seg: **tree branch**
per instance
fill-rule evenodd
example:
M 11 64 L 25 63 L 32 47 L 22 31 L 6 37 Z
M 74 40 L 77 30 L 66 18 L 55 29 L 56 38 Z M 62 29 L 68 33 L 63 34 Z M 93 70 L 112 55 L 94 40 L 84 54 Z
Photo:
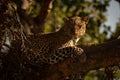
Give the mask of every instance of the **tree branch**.
M 50 12 L 52 8 L 52 0 L 45 0 L 47 1 L 43 0 L 43 2 L 41 6 L 41 11 L 40 11 L 38 16 L 34 19 L 32 19 L 29 15 L 28 16 L 22 8 L 21 9 L 22 3 L 22 1 L 19 1 L 13 0 L 17 5 L 18 9 L 17 9 L 19 16 L 23 16 L 20 18 L 24 18 L 22 19 L 24 20 L 31 26 L 33 26 L 33 28 L 31 28 L 31 31 L 36 34 L 37 33 L 41 33 L 45 30 L 44 29 L 45 20 L 47 16 Z
M 80 63 L 82 62 L 77 59 L 81 57 L 75 58 L 68 58 L 61 62 L 56 64 L 52 65 L 51 66 L 48 72 L 49 72 L 48 76 L 49 80 L 53 80 L 51 79 L 57 80 L 62 78 L 62 79 L 66 77 L 64 76 L 70 76 L 68 75 L 80 73 L 81 75 L 84 74 L 90 70 L 101 68 L 102 68 L 114 65 L 119 65 L 120 63 L 120 39 L 118 39 L 113 41 L 112 41 L 97 45 L 81 45 L 77 46 L 83 48 L 87 56 L 87 59 L 85 63 Z M 59 74 L 62 73 L 62 75 Z
M 35 21 L 38 26 L 37 26 L 33 29 L 33 33 L 40 33 L 44 31 L 44 26 L 45 20 L 47 16 L 50 12 L 52 8 L 52 0 L 43 0 L 43 4 L 42 4 L 40 13 L 39 14 L 35 19 Z

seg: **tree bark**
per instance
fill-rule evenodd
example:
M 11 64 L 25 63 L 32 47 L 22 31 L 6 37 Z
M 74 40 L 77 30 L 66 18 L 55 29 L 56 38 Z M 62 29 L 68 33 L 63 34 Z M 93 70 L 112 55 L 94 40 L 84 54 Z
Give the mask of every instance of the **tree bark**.
M 40 33 L 44 32 L 44 28 L 45 20 L 47 16 L 50 12 L 52 8 L 52 0 L 43 0 L 43 3 L 41 7 L 41 12 L 40 10 L 39 14 L 35 19 L 35 21 L 38 26 L 34 27 L 35 28 L 31 31 L 36 34 L 36 33 Z
M 64 76 L 68 76 L 72 74 L 80 73 L 82 75 L 91 70 L 96 69 L 103 68 L 111 66 L 119 65 L 120 63 L 120 39 L 118 39 L 108 42 L 106 42 L 102 44 L 94 45 L 80 45 L 77 47 L 83 48 L 85 53 L 86 53 L 87 57 L 87 58 L 86 62 L 82 63 L 80 63 L 82 62 L 77 59 L 81 57 L 75 58 L 67 58 L 63 61 L 62 61 L 59 63 L 51 65 L 51 66 L 48 72 L 49 72 L 48 76 L 49 80 L 53 80 L 51 79 L 57 80 L 62 78 L 63 79 L 66 77 Z M 62 73 L 62 75 L 59 74 Z
M 20 18 L 26 21 L 29 25 L 30 26 L 32 26 L 31 31 L 31 32 L 35 34 L 39 33 L 43 33 L 44 32 L 44 28 L 45 20 L 47 16 L 50 12 L 52 8 L 52 0 L 42 0 L 41 11 L 40 9 L 39 15 L 35 18 L 34 19 L 30 17 L 30 16 L 25 13 L 25 12 L 26 11 L 21 8 L 23 3 L 21 2 L 23 1 L 21 1 L 11 0 L 16 3 L 17 7 L 17 11 L 19 15 L 19 16 L 23 16 L 21 17 Z

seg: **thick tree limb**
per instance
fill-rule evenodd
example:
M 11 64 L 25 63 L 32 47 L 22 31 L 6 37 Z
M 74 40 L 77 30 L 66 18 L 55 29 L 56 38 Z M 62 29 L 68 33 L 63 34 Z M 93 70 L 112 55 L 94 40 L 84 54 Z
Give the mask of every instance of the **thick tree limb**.
M 50 12 L 52 8 L 52 0 L 43 0 L 41 7 L 41 9 L 38 16 L 34 19 L 32 19 L 29 15 L 28 16 L 22 8 L 21 9 L 22 3 L 22 1 L 19 1 L 13 0 L 17 5 L 18 9 L 17 9 L 19 16 L 23 16 L 21 18 L 27 22 L 30 26 L 34 26 L 33 27 L 31 30 L 32 32 L 36 34 L 37 33 L 41 33 L 45 30 L 44 29 L 45 20 L 47 16 Z
M 40 10 L 39 14 L 35 19 L 35 21 L 38 26 L 36 26 L 33 30 L 34 33 L 40 33 L 44 31 L 44 26 L 45 20 L 47 16 L 50 12 L 52 8 L 52 0 L 43 0 L 43 3 L 41 7 L 41 12 Z
M 12 26 L 10 25 L 13 25 L 13 21 L 12 23 L 13 19 L 12 17 L 11 19 L 10 9 L 9 5 L 9 1 L 7 0 L 0 0 L 0 52 L 2 47 L 2 46 L 5 42 L 7 30 L 8 29 Z
M 84 74 L 90 70 L 106 67 L 114 65 L 119 65 L 120 63 L 120 39 L 118 39 L 113 41 L 112 41 L 97 45 L 89 45 L 79 46 L 81 45 L 77 46 L 83 48 L 87 56 L 87 59 L 85 63 L 81 63 L 78 58 L 79 58 L 81 57 L 75 58 L 68 58 L 65 60 L 59 63 L 52 65 L 51 66 L 49 70 L 49 75 L 48 73 L 49 77 L 48 76 L 49 80 L 53 80 L 51 79 L 57 80 L 63 78 L 64 76 L 68 76 L 72 74 L 81 73 L 79 74 Z M 62 75 L 59 74 L 62 73 Z

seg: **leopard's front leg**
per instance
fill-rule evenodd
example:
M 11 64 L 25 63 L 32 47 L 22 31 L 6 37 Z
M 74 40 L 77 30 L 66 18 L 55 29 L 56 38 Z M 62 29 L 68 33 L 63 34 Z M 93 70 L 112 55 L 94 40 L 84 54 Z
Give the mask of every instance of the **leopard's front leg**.
M 78 58 L 81 63 L 86 62 L 87 56 L 82 48 L 81 48 L 74 46 L 75 51 L 74 49 L 73 51 L 73 55 L 72 53 L 71 56 L 73 58 Z
M 47 61 L 47 63 L 52 64 L 54 64 L 65 59 L 67 57 L 76 58 L 80 58 L 78 59 L 82 62 L 85 62 L 86 61 L 86 57 L 87 57 L 85 53 L 84 54 L 84 50 L 75 46 L 71 46 L 73 47 L 69 47 L 63 48 L 53 51 L 53 54 L 52 52 Z

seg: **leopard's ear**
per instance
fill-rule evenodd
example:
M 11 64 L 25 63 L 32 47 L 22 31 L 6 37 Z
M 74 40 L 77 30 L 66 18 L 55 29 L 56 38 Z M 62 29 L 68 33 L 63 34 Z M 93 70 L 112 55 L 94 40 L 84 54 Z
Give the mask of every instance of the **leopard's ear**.
M 64 23 L 65 23 L 70 19 L 67 18 L 63 18 Z
M 89 20 L 88 16 L 86 16 L 82 18 L 83 22 L 84 20 L 87 25 L 89 21 Z

